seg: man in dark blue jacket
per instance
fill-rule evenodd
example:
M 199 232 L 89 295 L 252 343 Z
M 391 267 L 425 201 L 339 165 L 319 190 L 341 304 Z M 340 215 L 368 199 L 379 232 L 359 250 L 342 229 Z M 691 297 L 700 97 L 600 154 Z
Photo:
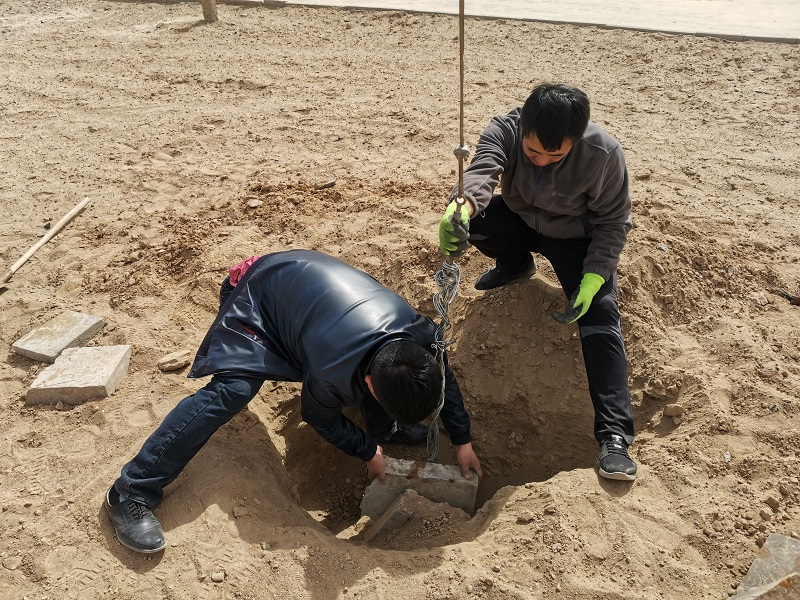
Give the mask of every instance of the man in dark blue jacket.
M 107 493 L 106 505 L 120 543 L 133 550 L 146 553 L 157 552 L 166 546 L 165 534 L 151 510 L 161 499 L 164 487 L 173 481 L 217 429 L 245 407 L 257 393 L 265 380 L 302 382 L 301 417 L 332 445 L 367 462 L 368 476 L 384 479 L 385 464 L 380 442 L 415 444 L 426 442 L 427 428 L 419 423 L 438 407 L 444 382 L 445 396 L 440 414 L 465 478 L 472 468 L 482 477 L 479 459 L 472 448 L 469 419 L 458 384 L 445 359 L 444 378 L 435 356 L 435 324 L 369 275 L 330 256 L 305 249 L 268 254 L 251 263 L 233 288 L 228 278 L 223 284 L 220 311 L 199 349 L 188 377 L 213 376 L 205 387 L 177 404 L 130 462 L 123 467 L 121 475 Z M 367 433 L 341 413 L 344 406 L 359 406 L 364 417 Z

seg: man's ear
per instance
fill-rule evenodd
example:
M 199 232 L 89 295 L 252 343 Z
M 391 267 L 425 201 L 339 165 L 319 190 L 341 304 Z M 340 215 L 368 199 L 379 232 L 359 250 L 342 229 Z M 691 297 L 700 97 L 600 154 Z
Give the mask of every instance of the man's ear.
M 371 375 L 367 374 L 365 377 L 365 381 L 370 392 L 373 396 L 374 398 L 375 396 L 376 398 Z

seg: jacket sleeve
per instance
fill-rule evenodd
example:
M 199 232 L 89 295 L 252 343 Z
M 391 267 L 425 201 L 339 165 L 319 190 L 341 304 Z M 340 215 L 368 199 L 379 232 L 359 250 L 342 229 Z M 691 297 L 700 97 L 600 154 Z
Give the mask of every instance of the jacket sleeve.
M 305 380 L 301 393 L 301 418 L 312 427 L 324 439 L 347 454 L 368 461 L 372 459 L 377 451 L 377 443 L 350 420 L 342 414 L 343 403 L 336 398 L 336 391 L 323 383 L 315 380 Z
M 471 441 L 472 437 L 470 433 L 470 418 L 463 403 L 463 397 L 454 374 L 449 367 L 446 353 L 444 358 L 445 370 L 445 400 L 440 415 L 444 426 L 452 443 L 456 445 L 462 445 Z
M 627 234 L 631 227 L 631 203 L 628 186 L 628 176 L 622 149 L 618 145 L 599 166 L 591 189 L 587 207 L 589 212 L 589 222 L 593 226 L 592 237 L 584 264 L 583 273 L 596 273 L 607 281 L 612 277 L 617 268 L 622 250 L 626 242 Z
M 476 214 L 484 210 L 489 203 L 500 180 L 501 175 L 508 169 L 510 159 L 513 155 L 516 142 L 516 123 L 507 116 L 498 116 L 493 118 L 484 130 L 480 137 L 473 160 L 463 174 L 464 198 L 472 203 Z M 458 183 L 451 193 L 450 201 L 458 196 Z

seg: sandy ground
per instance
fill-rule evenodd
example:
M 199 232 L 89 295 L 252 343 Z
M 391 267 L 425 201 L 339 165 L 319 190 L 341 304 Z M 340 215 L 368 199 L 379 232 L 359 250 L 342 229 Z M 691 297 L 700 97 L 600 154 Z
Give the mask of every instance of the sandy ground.
M 460 262 L 464 281 L 451 309 L 456 339 L 451 358 L 473 418 L 474 441 L 486 472 L 474 517 L 424 501 L 408 527 L 365 543 L 358 505 L 365 482 L 364 464 L 331 448 L 300 422 L 296 384 L 267 385 L 246 411 L 221 430 L 172 486 L 156 512 L 168 534 L 169 548 L 154 557 L 139 556 L 118 545 L 102 506 L 105 490 L 165 414 L 202 383 L 156 369 L 157 360 L 176 350 L 195 350 L 215 314 L 219 282 L 230 264 L 252 255 L 299 246 L 327 251 L 367 270 L 432 317 L 438 256 L 435 226 L 455 177 L 458 130 L 457 20 L 453 17 L 295 7 L 272 10 L 219 6 L 220 22 L 204 26 L 199 5 L 6 0 L 0 18 L 0 257 L 5 269 L 84 196 L 92 198 L 89 208 L 18 271 L 0 301 L 0 598 L 450 599 L 491 598 L 649 599 L 726 598 L 737 585 L 769 532 L 797 536 L 800 529 L 800 309 L 772 292 L 779 288 L 800 294 L 800 46 L 501 21 L 467 20 L 465 135 L 472 145 L 490 117 L 519 104 L 539 80 L 564 81 L 583 87 L 593 100 L 593 117 L 621 140 L 630 166 L 635 224 L 621 262 L 621 298 L 638 437 L 632 449 L 641 473 L 633 485 L 599 480 L 592 467 L 597 448 L 576 329 L 557 325 L 547 313 L 564 302 L 547 262 L 533 280 L 482 295 L 471 284 L 489 262 L 472 249 Z M 67 309 L 99 315 L 109 323 L 90 345 L 132 344 L 130 372 L 112 397 L 75 407 L 25 407 L 23 396 L 43 365 L 12 353 L 13 341 Z M 687 409 L 679 423 L 662 413 L 671 402 Z M 390 455 L 422 459 L 421 451 L 387 448 Z

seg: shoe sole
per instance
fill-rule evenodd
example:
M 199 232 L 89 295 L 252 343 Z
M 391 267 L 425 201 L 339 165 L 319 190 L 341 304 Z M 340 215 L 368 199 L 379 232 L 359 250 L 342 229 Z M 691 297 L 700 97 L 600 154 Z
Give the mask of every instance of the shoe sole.
M 116 538 L 120 544 L 129 549 L 138 553 L 151 554 L 163 551 L 167 545 L 166 541 L 161 547 L 153 549 L 145 549 L 134 547 L 126 543 L 120 539 L 118 535 L 114 534 Z
M 636 474 L 630 475 L 625 473 L 619 472 L 608 472 L 600 468 L 598 470 L 601 477 L 612 480 L 633 481 L 636 479 Z

